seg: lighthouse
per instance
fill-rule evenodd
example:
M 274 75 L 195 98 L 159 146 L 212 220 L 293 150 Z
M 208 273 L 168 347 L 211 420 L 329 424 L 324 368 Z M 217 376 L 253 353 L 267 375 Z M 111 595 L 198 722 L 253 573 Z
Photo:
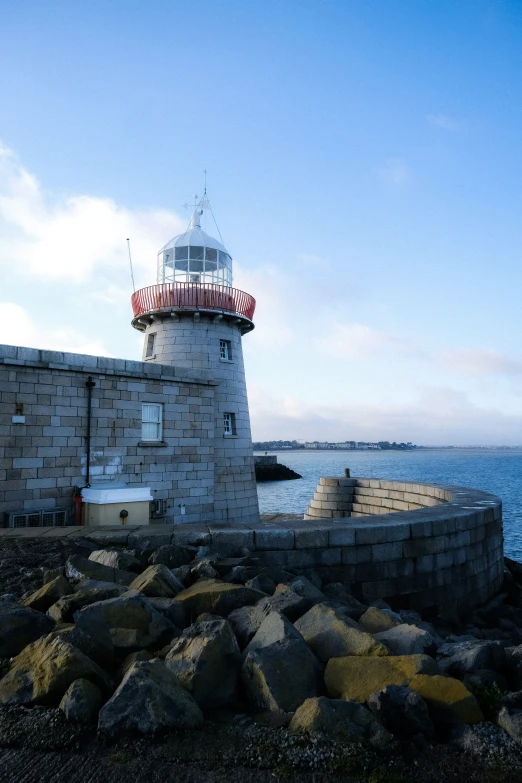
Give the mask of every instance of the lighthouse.
M 214 381 L 213 416 L 209 431 L 208 462 L 213 465 L 213 479 L 207 479 L 196 489 L 200 495 L 206 492 L 209 502 L 203 519 L 196 520 L 184 503 L 178 503 L 184 518 L 178 515 L 175 521 L 196 521 L 238 523 L 256 523 L 259 519 L 258 503 L 241 337 L 254 329 L 255 299 L 249 294 L 234 288 L 232 284 L 232 256 L 222 243 L 201 228 L 202 209 L 210 207 L 206 194 L 196 205 L 187 231 L 171 239 L 157 254 L 157 284 L 136 291 L 132 298 L 133 316 L 132 325 L 143 334 L 143 361 L 184 368 L 209 371 Z M 191 418 L 191 410 L 179 414 Z

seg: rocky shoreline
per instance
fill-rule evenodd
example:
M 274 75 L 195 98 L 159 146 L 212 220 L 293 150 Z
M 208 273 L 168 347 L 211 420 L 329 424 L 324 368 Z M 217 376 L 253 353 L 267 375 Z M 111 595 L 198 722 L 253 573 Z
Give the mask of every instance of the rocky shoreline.
M 129 780 L 134 776 L 150 779 L 199 781 L 342 780 L 378 783 L 409 781 L 514 781 L 522 778 L 522 565 L 506 559 L 504 590 L 486 605 L 463 617 L 447 615 L 427 619 L 412 611 L 393 612 L 382 600 L 363 606 L 343 585 L 260 565 L 248 552 L 211 552 L 205 547 L 158 546 L 145 539 L 143 549 L 100 548 L 99 540 L 4 540 L 0 545 L 0 777 L 15 781 Z

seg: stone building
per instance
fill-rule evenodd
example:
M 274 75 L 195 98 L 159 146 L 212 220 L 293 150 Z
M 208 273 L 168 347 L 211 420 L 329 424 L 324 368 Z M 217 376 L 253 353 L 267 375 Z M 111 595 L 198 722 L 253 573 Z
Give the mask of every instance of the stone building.
M 159 253 L 157 284 L 134 292 L 132 325 L 144 335 L 143 361 L 139 362 L 0 345 L 0 523 L 24 525 L 62 524 L 67 510 L 69 525 L 74 518 L 74 488 L 112 486 L 149 487 L 152 493 L 151 522 L 256 522 L 259 517 L 241 341 L 242 335 L 253 329 L 254 298 L 232 287 L 232 258 L 224 246 L 201 229 L 200 210 L 196 209 L 187 231 L 167 244 Z

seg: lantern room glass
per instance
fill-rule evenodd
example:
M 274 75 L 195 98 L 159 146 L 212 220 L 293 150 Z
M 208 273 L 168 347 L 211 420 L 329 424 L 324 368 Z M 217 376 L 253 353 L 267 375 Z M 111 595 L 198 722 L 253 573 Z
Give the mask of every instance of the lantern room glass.
M 232 286 L 232 258 L 226 253 L 218 249 L 197 245 L 187 245 L 160 250 L 158 257 L 158 283 L 164 283 L 168 282 L 210 284 Z

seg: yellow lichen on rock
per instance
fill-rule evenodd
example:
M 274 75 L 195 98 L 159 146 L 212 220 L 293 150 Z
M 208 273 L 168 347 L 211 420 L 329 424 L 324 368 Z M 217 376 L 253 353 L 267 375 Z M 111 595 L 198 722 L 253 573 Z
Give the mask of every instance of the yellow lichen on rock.
M 471 724 L 480 722 L 484 720 L 482 712 L 476 699 L 461 681 L 454 678 L 439 675 L 431 676 L 427 674 L 419 674 L 412 679 L 409 684 L 410 689 L 414 690 L 425 700 L 434 719 L 442 722 Z
M 437 674 L 438 670 L 436 662 L 428 655 L 418 655 L 396 656 L 344 656 L 330 659 L 327 665 L 325 675 L 325 684 L 330 697 L 359 702 L 366 702 L 370 695 L 381 690 L 387 685 L 396 685 L 407 686 L 416 675 L 423 674 Z

